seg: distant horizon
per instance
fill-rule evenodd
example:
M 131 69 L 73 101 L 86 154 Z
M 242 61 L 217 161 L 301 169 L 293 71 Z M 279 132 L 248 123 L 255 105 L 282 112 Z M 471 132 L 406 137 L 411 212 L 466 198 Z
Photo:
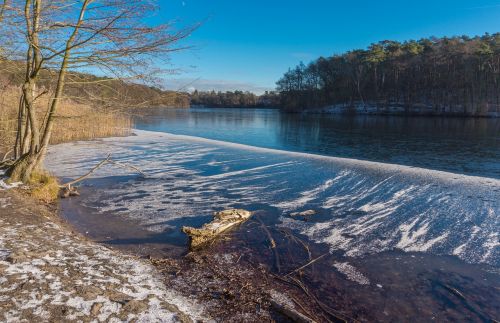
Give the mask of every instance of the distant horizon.
M 366 0 L 360 0 L 347 3 L 325 0 L 313 0 L 305 3 L 297 0 L 268 2 L 262 0 L 233 2 L 228 0 L 215 0 L 208 2 L 201 0 L 173 0 L 161 5 L 161 10 L 156 18 L 176 20 L 179 27 L 203 23 L 183 44 L 194 48 L 172 54 L 168 68 L 176 70 L 176 74 L 166 78 L 164 86 L 169 90 L 186 89 L 213 90 L 217 91 L 240 90 L 253 92 L 258 94 L 275 89 L 275 82 L 290 68 L 302 62 L 307 63 L 321 56 L 325 57 L 355 49 L 365 48 L 372 43 L 384 40 L 401 41 L 433 37 L 476 36 L 500 31 L 500 0 L 454 1 L 449 0 L 439 1 L 423 0 L 417 3 L 401 3 L 395 0 L 374 2 Z

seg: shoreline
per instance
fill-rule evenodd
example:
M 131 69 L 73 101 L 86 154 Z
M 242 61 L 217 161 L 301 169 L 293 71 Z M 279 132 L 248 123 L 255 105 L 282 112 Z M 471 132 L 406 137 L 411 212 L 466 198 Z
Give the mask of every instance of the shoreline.
M 496 111 L 486 112 L 473 114 L 460 112 L 455 108 L 448 107 L 444 109 L 446 111 L 435 111 L 435 109 L 430 106 L 423 106 L 417 109 L 407 111 L 403 105 L 390 105 L 386 107 L 381 107 L 372 104 L 368 104 L 364 106 L 359 104 L 352 106 L 340 104 L 314 108 L 309 108 L 301 111 L 297 111 L 298 113 L 311 114 L 339 115 L 352 116 L 385 116 L 389 117 L 393 116 L 413 118 L 411 117 L 446 118 L 464 118 L 479 119 L 477 118 L 493 119 L 500 118 L 500 112 Z

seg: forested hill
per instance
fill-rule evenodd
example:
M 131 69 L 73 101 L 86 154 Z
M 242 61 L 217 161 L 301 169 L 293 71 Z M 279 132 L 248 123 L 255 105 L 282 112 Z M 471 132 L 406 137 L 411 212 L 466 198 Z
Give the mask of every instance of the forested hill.
M 171 107 L 189 107 L 189 97 L 187 93 L 163 90 L 156 87 L 115 79 L 77 72 L 70 71 L 67 76 L 68 80 L 66 84 L 64 93 L 65 97 L 71 99 L 76 102 L 100 108 L 132 108 Z M 0 59 L 0 89 L 8 86 L 19 87 L 23 84 L 24 78 L 24 65 L 19 62 L 4 60 Z M 56 77 L 54 75 L 54 71 L 48 70 L 42 70 L 39 79 L 39 83 L 41 87 L 41 92 L 54 90 Z
M 489 116 L 500 116 L 500 33 L 471 38 L 466 36 L 447 38 L 433 38 L 402 42 L 392 41 L 383 41 L 373 44 L 367 50 L 360 49 L 326 58 L 321 57 L 308 65 L 301 64 L 294 69 L 290 69 L 277 83 L 277 88 L 281 95 L 282 108 L 295 111 L 303 109 L 319 108 L 335 111 L 350 111 L 384 113 L 397 112 L 423 114 Z

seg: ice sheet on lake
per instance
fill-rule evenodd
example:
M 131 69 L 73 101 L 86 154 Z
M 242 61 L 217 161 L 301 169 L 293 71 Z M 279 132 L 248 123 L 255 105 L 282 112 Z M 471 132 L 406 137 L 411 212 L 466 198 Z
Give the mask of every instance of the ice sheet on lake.
M 348 256 L 357 256 L 396 248 L 408 251 L 424 251 L 442 254 L 454 254 L 467 261 L 500 265 L 500 246 L 498 240 L 500 205 L 500 180 L 480 177 L 475 177 L 404 166 L 273 150 L 194 137 L 139 131 L 135 131 L 137 136 L 122 138 L 111 138 L 93 142 L 83 142 L 59 145 L 52 148 L 47 165 L 60 177 L 75 178 L 100 161 L 110 152 L 116 160 L 136 165 L 149 175 L 145 178 L 129 174 L 120 169 L 109 167 L 99 170 L 88 184 L 96 186 L 83 200 L 87 206 L 98 206 L 100 212 L 109 211 L 140 219 L 145 226 L 155 230 L 181 226 L 184 218 L 205 215 L 215 210 L 232 207 L 252 207 L 257 209 L 262 205 L 273 206 L 280 217 L 281 225 L 298 231 L 316 242 L 328 244 L 332 250 L 344 250 Z M 289 212 L 308 210 L 318 210 L 319 221 L 302 222 L 288 217 Z M 99 188 L 100 183 L 112 176 L 123 176 L 110 187 Z

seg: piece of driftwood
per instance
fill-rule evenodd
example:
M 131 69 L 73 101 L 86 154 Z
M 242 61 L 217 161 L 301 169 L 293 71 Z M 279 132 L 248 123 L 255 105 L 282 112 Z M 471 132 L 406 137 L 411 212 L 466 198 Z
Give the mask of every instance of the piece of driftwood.
M 202 247 L 213 240 L 219 235 L 235 226 L 244 222 L 250 218 L 252 214 L 250 211 L 239 209 L 233 209 L 214 213 L 214 218 L 210 223 L 204 224 L 201 228 L 183 227 L 182 231 L 189 236 L 189 248 L 192 250 Z
M 289 306 L 285 304 L 280 304 L 273 300 L 269 300 L 273 308 L 277 311 L 289 318 L 294 322 L 301 323 L 315 323 L 316 321 L 299 312 L 290 306 Z

